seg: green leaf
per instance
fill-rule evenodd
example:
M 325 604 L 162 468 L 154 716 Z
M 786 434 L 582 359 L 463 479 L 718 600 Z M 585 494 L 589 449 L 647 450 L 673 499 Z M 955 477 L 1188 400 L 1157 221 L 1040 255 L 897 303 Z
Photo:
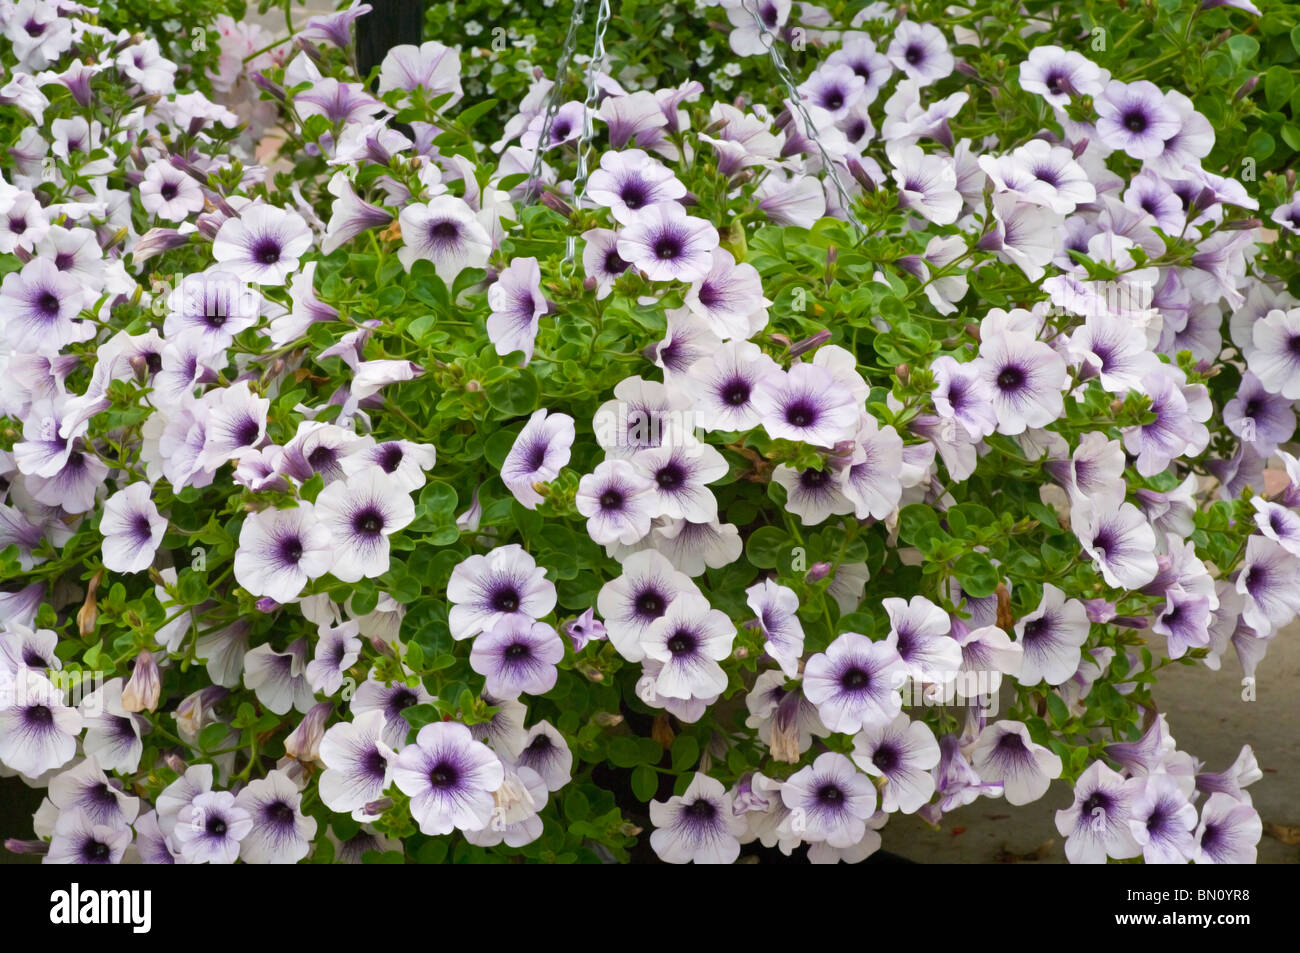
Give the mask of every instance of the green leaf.
M 671 748 L 671 762 L 674 770 L 683 771 L 692 767 L 697 763 L 700 752 L 699 742 L 692 736 L 683 734 L 676 737 Z
M 639 765 L 632 770 L 631 785 L 634 794 L 641 802 L 649 802 L 655 798 L 658 790 L 658 774 L 654 769 L 646 765 Z
M 986 598 L 994 593 L 1000 580 L 999 573 L 989 558 L 981 553 L 968 553 L 957 559 L 953 568 L 954 574 L 965 593 L 976 598 Z
M 536 379 L 532 372 L 525 369 L 510 369 L 510 373 L 501 380 L 486 387 L 486 394 L 489 402 L 495 410 L 507 417 L 519 416 L 531 413 L 538 405 L 539 387 Z
M 745 551 L 749 560 L 754 566 L 764 569 L 777 568 L 781 549 L 790 539 L 784 530 L 774 526 L 764 526 L 754 531 L 746 542 Z

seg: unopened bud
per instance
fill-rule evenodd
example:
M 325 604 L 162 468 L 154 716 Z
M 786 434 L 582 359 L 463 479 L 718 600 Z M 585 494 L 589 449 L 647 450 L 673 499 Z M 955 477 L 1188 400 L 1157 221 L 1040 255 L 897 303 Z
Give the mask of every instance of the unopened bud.
M 895 370 L 895 373 L 900 383 L 906 384 L 910 379 L 910 366 L 905 363 L 897 366 Z
M 669 749 L 674 741 L 675 735 L 670 723 L 668 713 L 660 713 L 654 719 L 652 725 L 651 736 L 663 749 Z
M 95 631 L 98 614 L 96 598 L 98 589 L 103 577 L 103 570 L 99 570 L 92 578 L 89 584 L 87 593 L 82 605 L 77 614 L 78 629 L 81 636 L 86 639 Z
M 1258 74 L 1249 78 L 1238 88 L 1233 97 L 1233 101 L 1236 102 L 1250 95 L 1258 85 L 1259 81 Z
M 832 333 L 828 330 L 824 329 L 811 336 L 790 345 L 788 349 L 791 356 L 796 357 L 813 350 L 821 346 L 830 340 Z
M 829 576 L 832 566 L 829 562 L 818 562 L 809 568 L 805 576 L 806 581 L 813 583 L 819 582 Z
M 285 751 L 296 760 L 306 763 L 319 760 L 319 746 L 325 730 L 325 724 L 333 710 L 333 705 L 329 702 L 321 702 L 312 707 L 305 717 L 286 738 L 284 743 Z
M 574 208 L 562 198 L 554 193 L 549 191 L 543 191 L 541 197 L 542 204 L 567 218 L 574 214 Z
M 158 705 L 161 689 L 159 669 L 151 653 L 146 650 L 139 652 L 135 660 L 132 674 L 123 689 L 121 698 L 122 706 L 127 712 L 156 711 Z
M 482 392 L 483 386 L 478 380 L 471 379 L 465 383 L 465 390 L 472 393 Z
M 624 721 L 624 715 L 614 712 L 601 711 L 596 713 L 592 719 L 595 724 L 605 728 L 614 727 L 620 724 Z

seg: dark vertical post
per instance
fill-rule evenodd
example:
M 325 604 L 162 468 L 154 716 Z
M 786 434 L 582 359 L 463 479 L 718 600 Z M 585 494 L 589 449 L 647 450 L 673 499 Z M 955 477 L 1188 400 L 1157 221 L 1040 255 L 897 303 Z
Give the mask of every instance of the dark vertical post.
M 367 0 L 373 9 L 356 21 L 357 34 L 356 43 L 358 72 L 364 79 L 372 68 L 380 64 L 389 50 L 396 46 L 407 44 L 419 45 L 422 41 L 422 33 L 424 13 L 424 0 Z

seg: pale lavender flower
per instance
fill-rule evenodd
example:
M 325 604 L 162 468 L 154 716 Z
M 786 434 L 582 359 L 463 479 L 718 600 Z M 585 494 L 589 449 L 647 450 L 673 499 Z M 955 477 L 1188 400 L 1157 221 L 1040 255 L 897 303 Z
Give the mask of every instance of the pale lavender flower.
M 920 86 L 927 86 L 950 75 L 955 65 L 954 57 L 949 50 L 947 39 L 939 29 L 930 24 L 906 20 L 897 25 L 886 54 L 890 63 Z
M 1249 804 L 1238 801 L 1227 794 L 1217 792 L 1210 795 L 1202 807 L 1200 822 L 1195 833 L 1196 849 L 1192 859 L 1197 863 L 1232 864 L 1252 864 L 1256 862 L 1258 843 L 1262 835 L 1262 821 L 1257 811 Z
M 238 217 L 227 219 L 218 231 L 213 243 L 212 256 L 223 268 L 236 274 L 240 279 L 265 285 L 282 285 L 290 274 L 297 270 L 300 257 L 312 246 L 312 234 L 305 220 L 297 212 L 262 204 L 254 204 L 245 207 Z
M 105 823 L 96 821 L 87 810 L 78 808 L 61 812 L 55 825 L 49 845 L 49 850 L 41 862 L 51 864 L 119 864 L 132 840 L 132 829 L 124 823 Z
M 504 780 L 504 768 L 499 758 L 486 745 L 474 740 L 468 727 L 456 722 L 435 722 L 420 729 L 415 742 L 401 749 L 391 769 L 392 779 L 399 789 L 410 797 L 410 810 L 423 834 L 434 836 L 450 833 L 454 829 L 465 831 L 479 830 L 487 826 L 493 814 L 494 804 L 493 792 L 500 788 Z
M 78 737 L 83 727 L 83 715 L 64 704 L 63 693 L 43 675 L 25 668 L 12 673 L 0 669 L 0 738 L 0 763 L 32 780 L 67 763 L 75 756 Z
M 799 607 L 798 595 L 791 589 L 778 584 L 771 579 L 766 579 L 746 589 L 746 602 L 750 609 L 756 613 L 758 622 L 765 639 L 765 650 L 780 666 L 788 678 L 798 677 L 799 662 L 804 648 L 804 632 L 797 614 Z
M 663 616 L 675 599 L 684 594 L 698 594 L 698 589 L 688 576 L 676 570 L 671 562 L 656 550 L 646 550 L 631 555 L 623 561 L 620 576 L 604 584 L 597 597 L 597 607 L 606 624 L 609 638 L 621 655 L 629 661 L 640 661 L 646 656 L 641 641 L 652 625 Z
M 551 612 L 556 603 L 556 588 L 546 577 L 546 572 L 518 543 L 494 548 L 488 555 L 472 555 L 454 567 L 447 588 L 447 600 L 452 603 L 449 616 L 449 624 L 453 638 L 462 640 L 494 628 L 502 621 L 514 617 L 531 622 Z
M 1159 571 L 1155 554 L 1156 543 L 1154 532 L 1140 511 L 1130 503 L 1079 499 L 1071 510 L 1071 526 L 1083 549 L 1091 558 L 1108 585 L 1118 589 L 1140 588 L 1153 580 Z
M 150 488 L 147 483 L 136 482 L 105 500 L 99 530 L 103 538 L 103 556 L 105 567 L 115 572 L 138 572 L 149 567 L 167 529 L 167 520 L 162 517 L 150 496 Z
M 396 755 L 385 739 L 386 718 L 382 710 L 372 709 L 356 714 L 352 722 L 340 722 L 327 729 L 320 742 L 319 757 L 327 769 L 320 775 L 319 790 L 321 801 L 333 812 L 351 814 L 357 820 L 370 816 L 365 811 L 366 805 L 378 799 L 389 784 L 391 763 Z
M 1143 80 L 1128 84 L 1112 79 L 1094 101 L 1099 117 L 1096 124 L 1097 133 L 1102 142 L 1109 147 L 1122 150 L 1137 160 L 1154 158 L 1164 151 L 1165 141 L 1175 136 L 1181 127 L 1178 115 L 1166 102 L 1163 93 L 1151 82 Z
M 1065 852 L 1070 863 L 1104 864 L 1108 858 L 1125 859 L 1138 856 L 1143 850 L 1131 831 L 1130 822 L 1134 816 L 1133 803 L 1142 781 L 1127 780 L 1100 761 L 1094 761 L 1077 780 L 1074 790 L 1074 802 L 1070 808 L 1057 811 L 1055 819 L 1058 832 L 1066 837 Z
M 473 670 L 485 676 L 485 690 L 498 698 L 515 698 L 522 694 L 541 695 L 553 688 L 558 676 L 556 665 L 564 656 L 564 645 L 558 634 L 549 624 L 507 617 L 475 638 L 470 657 L 470 665 Z
M 486 323 L 488 335 L 498 355 L 505 356 L 515 351 L 523 352 L 525 366 L 531 361 L 540 318 L 548 311 L 548 304 L 541 291 L 539 266 L 536 258 L 515 258 L 500 274 L 497 281 L 488 288 L 488 300 L 491 311 Z
M 535 771 L 542 779 L 548 790 L 556 791 L 567 785 L 571 778 L 573 755 L 564 736 L 546 720 L 538 722 L 529 729 L 517 759 L 519 765 Z
M 704 597 L 696 593 L 684 593 L 673 600 L 662 615 L 651 623 L 640 636 L 640 645 L 645 657 L 663 664 L 655 685 L 656 694 L 666 698 L 686 699 L 719 695 L 726 687 L 727 676 L 718 663 L 730 655 L 736 633 L 735 627 L 726 614 L 711 607 Z
M 1148 864 L 1187 864 L 1197 849 L 1194 834 L 1198 821 L 1196 809 L 1174 779 L 1167 774 L 1146 776 L 1132 803 L 1132 815 L 1129 822 L 1132 835 L 1141 848 L 1144 862 Z
M 527 509 L 534 509 L 545 498 L 533 488 L 535 483 L 547 483 L 556 478 L 570 459 L 572 445 L 576 435 L 574 419 L 568 413 L 550 413 L 544 408 L 534 412 L 517 437 L 501 467 L 501 480 L 520 503 Z
M 1297 579 L 1300 574 L 1300 561 L 1278 543 L 1263 536 L 1251 536 L 1247 541 L 1244 559 L 1236 578 L 1235 589 L 1244 599 L 1243 620 L 1262 637 L 1266 637 L 1285 625 L 1300 612 L 1300 589 L 1297 585 Z
M 907 814 L 916 813 L 935 793 L 935 780 L 930 770 L 940 762 L 940 748 L 930 728 L 923 722 L 910 720 L 906 714 L 900 713 L 889 722 L 866 725 L 854 738 L 853 761 L 867 774 L 885 779 L 880 809 L 890 813 L 897 811 Z
M 684 793 L 665 802 L 650 801 L 651 821 L 655 828 L 650 838 L 651 846 L 660 859 L 669 863 L 689 863 L 732 864 L 740 854 L 740 844 L 738 838 L 744 831 L 745 822 L 732 811 L 732 796 L 720 782 L 701 773 L 696 773 Z
M 575 495 L 574 504 L 579 513 L 587 518 L 587 531 L 592 540 L 603 545 L 615 543 L 634 544 L 649 534 L 655 506 L 654 483 L 628 461 L 611 459 L 600 463 L 593 472 L 582 477 Z
M 861 413 L 850 392 L 825 368 L 812 364 L 798 363 L 782 374 L 769 373 L 761 379 L 751 398 L 759 414 L 762 425 L 772 438 L 794 440 L 829 448 L 856 435 Z
M 360 654 L 362 643 L 358 637 L 359 623 L 355 620 L 349 620 L 336 625 L 318 627 L 318 637 L 312 661 L 307 664 L 304 673 L 314 692 L 330 696 L 336 693 L 342 685 L 344 672 L 356 662 Z
M 790 813 L 785 825 L 809 843 L 825 842 L 833 847 L 844 848 L 858 844 L 866 832 L 868 819 L 875 813 L 877 801 L 876 792 L 869 778 L 858 771 L 846 756 L 833 752 L 823 752 L 811 765 L 807 765 L 787 779 L 780 789 L 781 800 Z
M 869 727 L 887 725 L 900 713 L 902 701 L 899 691 L 905 671 L 904 664 L 892 642 L 873 642 L 863 635 L 847 631 L 838 636 L 824 653 L 817 653 L 806 661 L 804 675 L 804 693 L 815 706 L 822 721 L 832 731 L 852 733 Z
M 377 467 L 369 471 L 326 486 L 316 498 L 316 515 L 332 537 L 334 550 L 330 572 L 343 582 L 356 582 L 365 577 L 378 577 L 388 571 L 390 560 L 390 545 L 388 536 L 411 523 L 415 516 L 413 503 L 408 495 L 396 489 L 388 476 Z
M 247 813 L 251 822 L 250 831 L 241 839 L 239 856 L 245 863 L 294 864 L 306 857 L 317 831 L 317 821 L 301 813 L 301 793 L 285 771 L 273 770 L 264 778 L 252 780 L 236 797 L 236 806 Z
M 669 203 L 675 203 L 686 195 L 685 186 L 665 167 L 642 150 L 633 149 L 620 152 L 607 152 L 601 157 L 599 168 L 590 175 L 587 194 L 598 205 L 609 208 L 615 220 L 623 225 L 632 225 L 648 207 Z M 662 118 L 656 103 L 654 110 Z
M 253 830 L 253 819 L 248 811 L 237 805 L 235 795 L 227 791 L 209 791 L 199 794 L 177 812 L 176 824 L 172 836 L 186 861 L 190 863 L 210 863 L 233 864 L 239 856 L 242 841 Z
M 1062 109 L 1069 103 L 1072 96 L 1098 96 L 1103 90 L 1101 69 L 1082 55 L 1072 50 L 1068 51 L 1056 46 L 1036 46 L 1019 65 L 1019 80 L 1021 88 L 1042 97 L 1054 107 Z
M 270 508 L 249 514 L 242 526 L 234 562 L 235 580 L 251 594 L 271 597 L 284 604 L 297 598 L 308 581 L 329 572 L 336 556 L 330 531 L 318 521 L 315 506 L 304 500 L 295 507 L 287 509 Z
M 680 205 L 673 203 L 652 206 L 644 210 L 637 219 L 620 233 L 616 245 L 619 256 L 641 270 L 653 281 L 699 281 L 708 275 L 712 266 L 712 250 L 718 246 L 719 236 L 715 227 L 707 221 L 689 216 Z
M 404 245 L 398 251 L 399 260 L 408 271 L 416 260 L 424 259 L 433 262 L 438 275 L 449 287 L 462 271 L 469 268 L 483 268 L 487 263 L 493 248 L 491 237 L 464 200 L 450 195 L 439 195 L 426 204 L 412 204 L 403 208 L 398 218 Z
M 1061 685 L 1077 671 L 1081 657 L 1081 647 L 1088 638 L 1090 626 L 1085 607 L 1077 599 L 1067 599 L 1062 591 L 1050 583 L 1044 583 L 1042 600 L 1036 610 L 1018 620 L 1015 626 L 1016 637 L 1023 650 L 1021 669 L 1018 679 L 1022 685 L 1031 686 L 1045 680 L 1049 685 Z
M 1018 721 L 1002 720 L 989 725 L 982 730 L 971 753 L 971 765 L 985 782 L 1001 782 L 1003 795 L 1009 804 L 1019 806 L 1039 800 L 1047 791 L 1053 779 L 1060 777 L 1063 765 L 1061 759 L 1048 748 L 1032 741 L 1027 726 Z

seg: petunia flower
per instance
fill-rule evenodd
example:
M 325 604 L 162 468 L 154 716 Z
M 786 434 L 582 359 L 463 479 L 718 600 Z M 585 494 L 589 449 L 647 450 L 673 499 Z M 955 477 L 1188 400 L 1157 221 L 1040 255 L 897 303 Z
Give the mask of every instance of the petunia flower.
M 251 780 L 236 796 L 236 806 L 248 814 L 252 826 L 240 842 L 239 857 L 246 863 L 293 864 L 305 858 L 310 851 L 318 826 L 315 818 L 304 816 L 301 810 L 302 794 L 285 771 L 274 769 L 263 778 Z
M 497 698 L 515 698 L 522 694 L 541 695 L 553 688 L 558 676 L 556 665 L 564 657 L 564 646 L 557 632 L 549 624 L 508 617 L 482 633 L 475 639 L 470 656 L 470 665 L 473 670 L 485 676 L 485 689 Z
M 1044 583 L 1042 600 L 1037 608 L 1017 621 L 1015 625 L 1017 640 L 1023 651 L 1019 682 L 1029 687 L 1045 680 L 1050 685 L 1061 685 L 1077 671 L 1081 656 L 1081 647 L 1087 640 L 1091 626 L 1084 605 L 1076 599 L 1067 599 L 1062 591 L 1051 583 Z
M 415 518 L 414 505 L 408 495 L 395 489 L 390 478 L 377 467 L 369 471 L 330 484 L 321 491 L 315 502 L 316 516 L 332 537 L 333 557 L 330 572 L 343 582 L 356 582 L 365 577 L 379 577 L 389 570 L 390 546 L 388 536 L 408 525 Z
M 653 621 L 640 635 L 640 647 L 646 658 L 663 664 L 655 683 L 656 694 L 666 698 L 683 699 L 716 696 L 726 688 L 727 676 L 718 663 L 730 655 L 736 633 L 735 627 L 725 613 L 712 608 L 701 594 L 684 592 L 672 601 L 661 616 Z
M 653 481 L 626 460 L 610 459 L 599 464 L 593 472 L 581 477 L 573 503 L 579 513 L 587 518 L 587 531 L 592 540 L 603 545 L 615 543 L 634 544 L 649 534 L 656 504 Z
M 1063 765 L 1060 757 L 1046 747 L 1032 741 L 1027 727 L 1019 721 L 1003 720 L 988 725 L 981 731 L 971 754 L 971 765 L 984 781 L 1001 783 L 1003 795 L 1009 804 L 1017 806 L 1033 803 L 1045 795 L 1053 779 L 1060 777 Z
M 515 258 L 499 275 L 497 281 L 488 288 L 488 301 L 491 311 L 486 323 L 488 336 L 498 355 L 505 356 L 515 351 L 523 352 L 525 366 L 532 360 L 539 319 L 548 311 L 548 304 L 540 288 L 540 273 L 537 258 Z
M 105 567 L 114 572 L 137 572 L 149 568 L 169 524 L 160 514 L 150 495 L 148 483 L 136 482 L 105 500 L 99 531 L 104 536 L 103 555 Z
M 486 745 L 474 740 L 468 728 L 457 722 L 435 722 L 421 728 L 415 742 L 400 749 L 391 770 L 392 781 L 410 798 L 410 810 L 422 833 L 431 836 L 446 834 L 455 829 L 466 831 L 480 830 L 490 823 L 494 808 L 493 794 L 504 782 L 504 768 L 499 758 Z
M 868 819 L 875 813 L 877 801 L 876 792 L 869 777 L 859 772 L 848 758 L 836 752 L 824 752 L 813 762 L 789 777 L 780 788 L 780 799 L 789 811 L 782 826 L 809 843 L 825 842 L 833 847 L 850 847 L 861 841 L 866 831 Z
M 1143 850 L 1133 835 L 1130 824 L 1134 816 L 1133 806 L 1143 782 L 1124 778 L 1100 761 L 1094 761 L 1075 782 L 1074 801 L 1070 808 L 1056 811 L 1055 821 L 1058 832 L 1066 837 L 1065 852 L 1070 863 L 1104 864 L 1108 858 L 1120 860 L 1138 856 Z
M 355 715 L 353 722 L 338 722 L 326 730 L 319 746 L 319 758 L 326 767 L 319 780 L 320 800 L 333 812 L 351 814 L 357 821 L 371 816 L 365 812 L 365 806 L 379 799 L 389 784 L 390 766 L 396 755 L 384 739 L 386 718 L 382 710 L 372 709 Z
M 651 847 L 660 859 L 669 863 L 689 863 L 732 864 L 740 854 L 739 836 L 744 832 L 745 822 L 733 812 L 731 795 L 719 781 L 697 772 L 682 795 L 673 797 L 665 802 L 654 800 L 649 803 L 651 820 L 655 828 L 650 837 Z
M 217 263 L 243 280 L 269 286 L 282 285 L 290 274 L 297 270 L 300 257 L 312 246 L 312 234 L 305 220 L 297 212 L 263 204 L 250 204 L 236 217 L 227 219 L 218 231 L 213 243 L 212 254 Z
M 239 855 L 242 841 L 253 829 L 254 822 L 250 813 L 236 803 L 236 796 L 228 791 L 208 791 L 199 794 L 177 812 L 173 837 L 187 862 L 233 864 Z
M 501 480 L 520 503 L 527 509 L 534 509 L 545 498 L 533 488 L 535 483 L 546 483 L 555 479 L 570 459 L 570 451 L 576 435 L 574 418 L 564 413 L 551 413 L 543 408 L 535 411 L 520 432 L 501 466 Z
M 939 745 L 930 728 L 923 722 L 910 720 L 907 715 L 900 713 L 889 722 L 865 726 L 854 738 L 853 762 L 870 776 L 883 778 L 885 782 L 882 792 L 881 809 L 887 812 L 915 813 L 930 799 L 935 790 L 935 781 L 931 771 L 940 761 Z
M 673 281 L 696 282 L 707 276 L 712 266 L 712 252 L 719 244 L 719 236 L 715 227 L 707 221 L 689 216 L 679 204 L 672 203 L 651 206 L 620 232 L 616 246 L 619 256 L 645 273 L 651 281 Z
M 832 731 L 847 733 L 890 723 L 901 711 L 902 699 L 899 692 L 906 669 L 892 642 L 873 642 L 862 634 L 847 632 L 839 635 L 824 653 L 813 654 L 805 663 L 803 692 L 815 706 L 822 721 Z
M 556 588 L 546 577 L 546 572 L 518 543 L 494 548 L 486 555 L 472 555 L 454 567 L 447 588 L 447 600 L 452 603 L 449 616 L 449 625 L 453 639 L 462 640 L 494 628 L 511 617 L 532 622 L 551 612 L 556 603 Z

